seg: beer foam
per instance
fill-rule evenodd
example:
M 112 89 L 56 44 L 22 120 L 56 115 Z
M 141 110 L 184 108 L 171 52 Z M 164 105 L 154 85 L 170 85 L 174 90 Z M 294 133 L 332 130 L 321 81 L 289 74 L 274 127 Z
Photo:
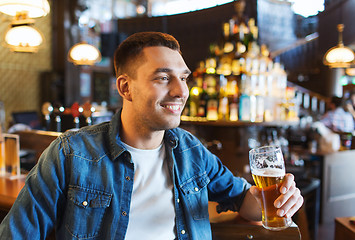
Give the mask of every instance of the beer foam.
M 252 170 L 252 174 L 265 177 L 280 177 L 285 175 L 285 171 L 284 169 L 274 168 L 268 168 L 264 169 L 254 169 Z

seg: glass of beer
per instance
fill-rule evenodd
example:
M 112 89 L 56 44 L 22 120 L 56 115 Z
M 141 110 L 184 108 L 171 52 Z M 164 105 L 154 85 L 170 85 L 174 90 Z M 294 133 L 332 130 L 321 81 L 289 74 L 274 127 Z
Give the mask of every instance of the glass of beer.
M 280 187 L 284 179 L 285 173 L 285 165 L 282 153 L 280 147 L 276 146 L 266 146 L 254 149 L 249 151 L 250 169 L 251 167 L 252 176 L 257 187 L 261 189 L 262 199 L 262 225 L 267 229 L 276 231 L 284 229 L 290 226 L 292 222 L 291 218 L 281 217 L 277 216 L 277 208 L 274 207 L 275 200 L 281 195 L 280 191 Z

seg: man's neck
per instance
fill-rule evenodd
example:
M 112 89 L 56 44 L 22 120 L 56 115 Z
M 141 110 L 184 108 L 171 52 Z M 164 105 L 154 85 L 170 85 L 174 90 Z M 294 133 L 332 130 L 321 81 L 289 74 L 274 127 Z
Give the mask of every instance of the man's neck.
M 120 133 L 122 141 L 127 144 L 135 148 L 142 149 L 154 149 L 161 145 L 165 132 L 164 130 L 154 131 L 150 131 L 146 129 L 141 126 L 136 126 L 131 123 L 135 122 L 130 120 L 127 114 L 122 111 L 121 120 L 121 126 Z

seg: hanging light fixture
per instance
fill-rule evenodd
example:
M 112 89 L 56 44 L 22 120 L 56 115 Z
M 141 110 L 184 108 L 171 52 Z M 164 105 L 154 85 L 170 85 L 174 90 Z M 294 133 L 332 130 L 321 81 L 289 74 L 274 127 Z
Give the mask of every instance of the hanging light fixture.
M 331 68 L 346 68 L 350 66 L 351 62 L 355 59 L 355 55 L 351 48 L 344 46 L 342 38 L 342 33 L 344 28 L 344 24 L 338 24 L 337 29 L 338 27 L 339 37 L 338 45 L 328 50 L 324 56 L 323 61 L 323 63 Z
M 347 68 L 345 71 L 346 75 L 351 76 L 355 76 L 355 67 L 351 67 L 353 68 Z
M 33 53 L 38 51 L 40 45 L 42 44 L 43 40 L 42 34 L 32 26 L 34 22 L 34 20 L 27 17 L 26 13 L 19 14 L 18 12 L 15 19 L 11 24 L 10 29 L 6 32 L 5 37 L 5 41 L 10 50 L 16 52 L 24 52 Z
M 26 12 L 30 19 L 31 18 L 36 18 L 45 16 L 49 13 L 50 9 L 50 8 L 49 4 L 47 0 L 30 0 L 32 1 L 26 0 L 0 0 L 0 12 L 12 16 L 16 16 L 18 12 Z
M 101 60 L 101 54 L 99 50 L 94 46 L 84 41 L 82 42 L 74 45 L 69 51 L 68 56 L 68 60 L 76 65 L 93 65 Z

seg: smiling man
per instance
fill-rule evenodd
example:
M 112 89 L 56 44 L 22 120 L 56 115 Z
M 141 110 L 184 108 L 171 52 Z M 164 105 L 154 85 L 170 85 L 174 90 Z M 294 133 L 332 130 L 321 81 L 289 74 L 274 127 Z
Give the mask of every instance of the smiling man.
M 12 208 L 0 226 L 0 239 L 25 239 L 29 236 L 34 239 L 44 239 L 47 234 L 54 229 L 57 239 L 104 239 L 131 240 L 146 239 L 163 240 L 186 239 L 203 240 L 212 239 L 208 210 L 208 201 L 218 202 L 220 211 L 228 210 L 237 211 L 245 218 L 253 220 L 261 220 L 260 191 L 244 179 L 236 177 L 210 152 L 191 134 L 179 128 L 181 113 L 188 97 L 187 79 L 190 71 L 183 60 L 178 42 L 171 35 L 155 32 L 144 32 L 132 35 L 119 46 L 115 53 L 115 65 L 118 92 L 123 97 L 123 105 L 110 122 L 83 128 L 77 131 L 64 133 L 45 150 L 38 163 L 29 173 L 24 187 Z M 291 174 L 287 174 L 281 189 L 281 195 L 274 203 L 279 215 L 290 217 L 301 207 L 303 200 Z
M 189 91 L 186 82 L 190 72 L 183 59 L 179 51 L 163 46 L 150 46 L 144 48 L 137 58 L 141 64 L 135 67 L 135 71 L 131 73 L 132 69 L 127 71 L 117 77 L 117 87 L 120 94 L 123 98 L 122 118 L 122 133 L 127 144 L 131 144 L 137 148 L 148 149 L 154 148 L 160 145 L 164 134 L 164 130 L 178 127 L 180 123 L 180 116 L 189 94 Z M 120 47 L 116 54 L 117 64 L 119 64 L 120 54 Z M 127 66 L 129 69 L 133 66 Z

